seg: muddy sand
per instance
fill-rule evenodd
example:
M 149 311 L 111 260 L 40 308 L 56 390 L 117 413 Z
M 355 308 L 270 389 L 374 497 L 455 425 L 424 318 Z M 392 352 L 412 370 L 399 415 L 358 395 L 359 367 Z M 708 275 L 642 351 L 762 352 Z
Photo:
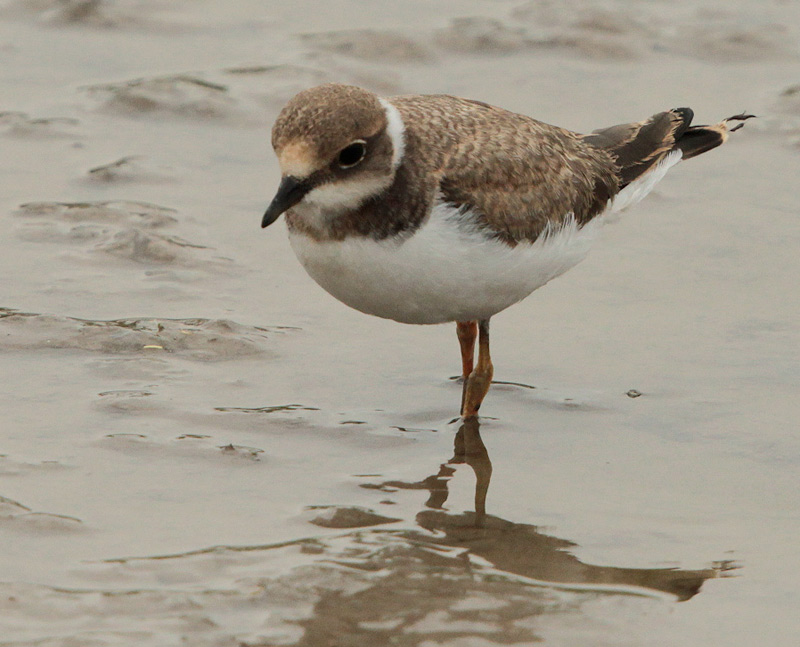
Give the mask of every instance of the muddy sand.
M 0 3 L 0 375 L 0 646 L 361 646 L 480 647 L 515 645 L 791 647 L 798 644 L 800 481 L 800 252 L 800 10 L 794 2 L 743 0 L 710 3 L 483 0 L 313 3 L 12 0 Z M 723 148 L 676 167 L 643 204 L 603 231 L 602 240 L 584 263 L 492 321 L 496 385 L 483 406 L 481 424 L 453 422 L 459 399 L 457 344 L 452 326 L 412 327 L 366 317 L 334 301 L 307 277 L 289 248 L 283 225 L 261 231 L 260 218 L 278 183 L 267 131 L 283 103 L 302 88 L 328 81 L 355 83 L 385 94 L 443 92 L 476 98 L 579 131 L 635 120 L 668 108 L 689 104 L 702 124 L 746 110 L 759 114 Z

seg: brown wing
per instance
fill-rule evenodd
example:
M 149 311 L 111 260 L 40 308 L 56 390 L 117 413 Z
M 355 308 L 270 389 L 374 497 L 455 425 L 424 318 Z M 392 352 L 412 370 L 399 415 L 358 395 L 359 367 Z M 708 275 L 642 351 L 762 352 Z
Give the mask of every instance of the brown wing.
M 581 225 L 601 213 L 611 197 L 628 184 L 649 171 L 672 150 L 682 150 L 684 160 L 721 145 L 727 137 L 729 120 L 743 121 L 752 115 L 736 115 L 714 126 L 689 126 L 694 113 L 688 108 L 680 108 L 656 114 L 645 121 L 614 126 L 582 135 L 480 102 L 443 95 L 393 97 L 406 122 L 407 156 L 419 178 L 432 179 L 428 201 L 432 201 L 436 183 L 442 199 L 476 214 L 485 229 L 511 245 L 524 241 L 534 241 L 549 227 L 558 226 L 571 216 Z M 412 184 L 404 184 L 406 193 Z
M 438 178 L 441 198 L 476 214 L 486 230 L 512 245 L 522 241 L 533 241 L 549 226 L 558 226 L 572 215 L 581 225 L 602 211 L 608 201 L 618 190 L 619 183 L 613 158 L 606 152 L 586 143 L 575 133 L 479 102 L 441 95 L 398 97 L 391 99 L 405 117 L 408 154 L 415 150 L 423 153 L 429 172 Z

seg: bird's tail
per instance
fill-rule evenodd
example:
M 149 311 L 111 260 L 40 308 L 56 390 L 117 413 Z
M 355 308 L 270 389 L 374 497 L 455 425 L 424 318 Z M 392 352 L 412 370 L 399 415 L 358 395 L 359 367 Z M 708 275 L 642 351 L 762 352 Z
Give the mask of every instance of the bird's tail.
M 677 108 L 656 114 L 644 121 L 614 126 L 598 130 L 584 136 L 584 141 L 608 152 L 617 164 L 619 181 L 618 191 L 610 205 L 610 212 L 617 213 L 638 202 L 647 195 L 668 170 L 682 159 L 692 158 L 721 145 L 731 133 L 742 127 L 744 121 L 754 116 L 743 113 L 730 117 L 715 125 L 691 126 L 693 111 L 688 108 Z M 733 127 L 729 127 L 729 122 L 740 122 Z
M 609 152 L 619 166 L 620 190 L 651 172 L 672 153 L 680 150 L 682 160 L 694 157 L 722 144 L 730 133 L 742 127 L 744 121 L 755 116 L 743 113 L 728 118 L 715 125 L 690 126 L 695 113 L 689 108 L 684 107 L 658 113 L 644 121 L 618 125 L 597 130 L 583 137 L 585 142 Z M 732 128 L 727 124 L 733 121 L 740 122 Z
M 682 151 L 682 159 L 689 159 L 717 147 L 726 141 L 730 133 L 734 132 L 744 126 L 743 122 L 756 116 L 742 112 L 723 120 L 715 125 L 704 125 L 692 126 L 685 130 L 677 139 L 674 147 Z M 729 122 L 739 122 L 731 128 Z

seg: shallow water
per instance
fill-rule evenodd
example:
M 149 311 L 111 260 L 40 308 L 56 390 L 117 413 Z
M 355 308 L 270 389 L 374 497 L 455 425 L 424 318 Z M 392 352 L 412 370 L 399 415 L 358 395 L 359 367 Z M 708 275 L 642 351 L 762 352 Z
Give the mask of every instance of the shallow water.
M 0 645 L 401 645 L 479 647 L 491 645 L 796 645 L 798 622 L 800 339 L 798 177 L 800 169 L 799 11 L 792 3 L 743 1 L 710 4 L 626 2 L 519 3 L 460 0 L 445 7 L 407 0 L 366 12 L 362 3 L 106 2 L 0 2 L 0 273 L 0 372 Z M 284 101 L 304 87 L 331 80 L 358 83 L 384 93 L 446 92 L 479 98 L 581 131 L 633 119 L 676 105 L 692 105 L 701 124 L 747 109 L 760 115 L 720 150 L 675 168 L 646 202 L 608 228 L 587 261 L 493 320 L 493 357 L 498 381 L 483 406 L 480 427 L 452 422 L 460 396 L 457 341 L 451 326 L 407 327 L 353 313 L 316 288 L 294 258 L 281 225 L 261 232 L 259 220 L 278 183 L 267 130 Z

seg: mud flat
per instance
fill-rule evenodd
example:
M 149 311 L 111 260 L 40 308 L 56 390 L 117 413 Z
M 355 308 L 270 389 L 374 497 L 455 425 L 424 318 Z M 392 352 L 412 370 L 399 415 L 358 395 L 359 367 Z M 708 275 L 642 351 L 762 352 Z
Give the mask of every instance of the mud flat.
M 793 2 L 592 2 L 395 2 L 374 10 L 363 3 L 182 2 L 37 0 L 0 2 L 0 376 L 0 646 L 358 646 L 481 647 L 515 645 L 794 647 L 797 638 L 800 439 L 800 297 L 800 222 L 796 186 L 800 171 L 800 12 Z M 351 312 L 318 289 L 299 266 L 280 227 L 262 232 L 258 223 L 279 179 L 267 129 L 285 101 L 304 87 L 331 81 L 357 83 L 382 93 L 441 92 L 470 96 L 583 132 L 687 104 L 703 124 L 746 110 L 759 115 L 720 150 L 676 168 L 637 210 L 604 230 L 601 242 L 583 264 L 492 321 L 497 382 L 483 407 L 481 425 L 453 422 L 459 399 L 457 343 L 450 327 L 406 327 Z

